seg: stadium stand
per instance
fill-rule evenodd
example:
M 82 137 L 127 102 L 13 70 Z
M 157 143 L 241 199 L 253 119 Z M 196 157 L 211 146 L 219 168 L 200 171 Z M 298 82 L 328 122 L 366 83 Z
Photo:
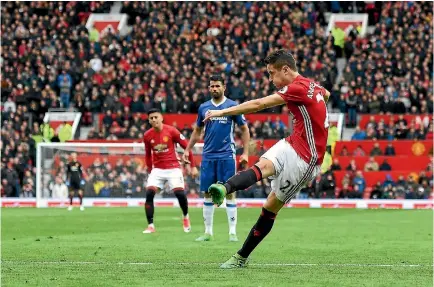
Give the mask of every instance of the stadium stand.
M 72 2 L 6 2 L 2 5 L 1 34 L 2 45 L 1 56 L 2 119 L 1 140 L 2 196 L 34 196 L 34 182 L 25 179 L 35 175 L 35 137 L 43 137 L 47 127 L 43 125 L 43 117 L 49 108 L 73 108 L 83 113 L 81 126 L 94 126 L 87 138 L 108 140 L 137 139 L 149 126 L 142 116 L 136 116 L 154 107 L 161 108 L 187 137 L 191 132 L 191 122 L 183 122 L 179 114 L 196 113 L 200 103 L 207 99 L 207 75 L 220 72 L 227 80 L 228 95 L 241 102 L 266 95 L 273 91 L 261 60 L 271 49 L 286 48 L 294 53 L 302 74 L 316 79 L 332 92 L 331 107 L 346 114 L 348 127 L 359 126 L 351 143 L 337 143 L 333 156 L 345 170 L 354 146 L 361 145 L 365 156 L 355 157 L 355 172 L 363 170 L 375 140 L 390 140 L 397 156 L 388 160 L 393 180 L 411 173 L 419 173 L 432 149 L 423 140 L 432 143 L 433 84 L 432 37 L 432 2 L 392 2 L 358 3 L 354 6 L 345 2 L 267 2 L 209 2 L 203 3 L 169 2 L 124 2 L 121 12 L 129 15 L 128 21 L 132 29 L 130 34 L 121 36 L 112 31 L 103 36 L 85 26 L 89 13 L 109 13 L 112 2 Z M 375 28 L 362 39 L 354 28 L 343 38 L 333 32 L 326 36 L 326 12 L 356 12 L 369 14 L 369 22 Z M 261 139 L 281 138 L 290 132 L 290 124 L 285 117 L 285 107 L 267 110 L 281 119 L 251 121 L 252 149 L 259 155 L 264 149 Z M 309 185 L 301 196 L 346 196 L 341 191 L 345 171 L 325 172 L 321 178 Z M 387 172 L 363 172 L 365 186 L 353 183 L 364 181 L 352 174 L 346 188 L 351 196 L 368 196 L 378 180 L 385 180 Z M 140 173 L 131 172 L 125 184 L 135 191 L 146 176 Z M 401 139 L 418 140 L 422 142 L 405 144 L 414 154 L 401 153 Z M 337 62 L 343 56 L 348 62 L 340 78 Z M 412 170 L 399 170 L 399 159 L 409 161 Z M 384 197 L 398 197 L 397 192 L 381 187 Z M 187 179 L 189 190 L 197 188 L 193 179 Z M 267 192 L 266 184 L 253 187 L 261 190 L 264 197 Z M 413 191 L 426 187 L 423 179 Z M 88 178 L 95 177 L 95 170 L 88 170 Z M 254 191 L 246 191 L 244 196 L 255 197 Z M 376 156 L 375 160 L 381 165 L 385 158 Z M 345 145 L 348 153 L 340 155 Z M 432 180 L 428 177 L 427 184 L 432 187 Z M 379 142 L 384 153 L 385 143 Z M 373 121 L 364 114 L 374 116 Z

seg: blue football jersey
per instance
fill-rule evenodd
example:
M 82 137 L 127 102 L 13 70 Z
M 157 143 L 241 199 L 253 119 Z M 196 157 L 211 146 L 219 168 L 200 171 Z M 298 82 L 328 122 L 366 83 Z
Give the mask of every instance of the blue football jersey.
M 205 102 L 199 107 L 197 121 L 197 125 L 201 127 L 205 126 L 204 147 L 202 156 L 204 160 L 222 159 L 234 157 L 235 153 L 234 128 L 236 124 L 240 126 L 245 124 L 246 122 L 244 115 L 219 117 L 220 118 L 212 118 L 206 123 L 203 122 L 205 115 L 208 110 L 222 110 L 237 105 L 237 103 L 225 97 L 223 101 L 219 105 L 215 105 L 212 100 Z

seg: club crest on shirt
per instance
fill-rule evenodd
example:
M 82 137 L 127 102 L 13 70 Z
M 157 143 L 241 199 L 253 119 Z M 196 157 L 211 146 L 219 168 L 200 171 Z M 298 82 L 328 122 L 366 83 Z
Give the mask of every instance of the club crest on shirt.
M 168 136 L 164 136 L 163 139 L 164 142 L 168 142 L 169 139 Z
M 151 143 L 151 144 L 155 144 L 153 143 L 155 142 L 152 138 Z
M 284 94 L 287 92 L 288 88 L 286 85 L 285 87 L 284 87 L 278 91 L 281 93 Z

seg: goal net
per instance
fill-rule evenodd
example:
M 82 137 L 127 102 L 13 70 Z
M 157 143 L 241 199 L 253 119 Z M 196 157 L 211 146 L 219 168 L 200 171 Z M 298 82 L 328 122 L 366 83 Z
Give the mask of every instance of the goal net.
M 145 189 L 147 178 L 144 147 L 143 143 L 41 143 L 37 145 L 36 201 L 37 207 L 47 207 L 64 206 L 68 204 L 67 178 L 67 166 L 74 152 L 77 156 L 77 160 L 82 166 L 84 180 L 81 182 L 80 189 L 84 192 L 85 200 L 91 198 L 132 198 L 143 199 L 145 195 Z M 197 156 L 202 153 L 203 144 L 197 144 L 193 150 L 193 154 Z M 178 147 L 179 160 L 183 151 Z M 190 182 L 191 185 L 197 182 Z

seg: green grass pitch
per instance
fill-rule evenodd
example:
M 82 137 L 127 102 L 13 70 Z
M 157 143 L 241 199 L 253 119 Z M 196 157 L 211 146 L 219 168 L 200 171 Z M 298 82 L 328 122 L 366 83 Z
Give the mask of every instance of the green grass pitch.
M 218 266 L 238 250 L 259 215 L 260 209 L 238 209 L 238 234 L 241 241 L 237 243 L 229 243 L 227 217 L 224 209 L 216 209 L 214 220 L 215 241 L 209 242 L 195 242 L 194 239 L 203 232 L 202 209 L 191 208 L 192 232 L 186 235 L 182 229 L 180 210 L 172 208 L 156 208 L 155 221 L 157 234 L 142 234 L 145 224 L 144 210 L 137 208 L 88 208 L 82 213 L 76 208 L 71 212 L 61 209 L 2 209 L 1 260 L 2 286 L 330 286 L 433 286 L 433 249 L 432 242 L 433 218 L 432 210 L 368 210 L 346 209 L 285 209 L 278 215 L 273 230 L 252 254 L 249 268 L 240 270 L 220 270 Z

